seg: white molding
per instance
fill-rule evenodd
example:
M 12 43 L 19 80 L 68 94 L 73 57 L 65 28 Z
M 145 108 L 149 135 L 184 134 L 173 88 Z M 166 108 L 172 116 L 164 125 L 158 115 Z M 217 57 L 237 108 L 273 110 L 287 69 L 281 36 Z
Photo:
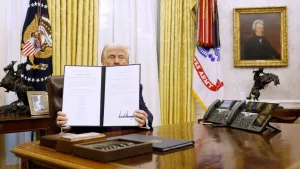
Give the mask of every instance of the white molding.
M 263 102 L 276 102 L 280 104 L 280 106 L 285 107 L 283 108 L 296 109 L 300 109 L 300 100 L 260 100 Z
M 283 107 L 283 108 L 294 109 L 300 109 L 300 100 L 259 100 L 259 102 L 264 102 L 279 103 L 279 105 Z M 204 111 L 201 106 L 201 105 L 197 103 L 196 106 L 196 115 L 201 115 Z
M 279 105 L 286 109 L 300 109 L 300 100 L 260 100 L 260 102 L 264 102 L 279 103 Z M 197 119 L 200 118 L 202 118 L 205 112 L 202 108 L 200 104 L 197 101 L 196 104 L 196 115 Z

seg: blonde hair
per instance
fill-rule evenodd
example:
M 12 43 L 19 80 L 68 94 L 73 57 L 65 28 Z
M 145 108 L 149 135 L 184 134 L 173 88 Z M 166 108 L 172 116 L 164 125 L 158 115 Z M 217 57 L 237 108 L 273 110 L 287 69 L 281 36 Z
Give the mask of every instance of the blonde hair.
M 102 59 L 104 59 L 104 55 L 105 56 L 107 55 L 107 51 L 110 49 L 117 49 L 115 48 L 122 49 L 124 51 L 125 55 L 129 60 L 129 54 L 128 49 L 130 48 L 124 45 L 116 44 L 106 44 L 103 49 L 102 51 L 101 58 Z

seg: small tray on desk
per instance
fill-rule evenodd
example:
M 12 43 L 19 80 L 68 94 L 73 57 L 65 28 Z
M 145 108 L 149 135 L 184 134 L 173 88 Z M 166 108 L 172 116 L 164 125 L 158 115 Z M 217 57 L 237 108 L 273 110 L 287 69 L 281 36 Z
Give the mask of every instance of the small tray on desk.
M 152 143 L 146 142 L 141 142 L 124 139 L 113 139 L 111 140 L 101 141 L 78 144 L 74 145 L 73 150 L 73 154 L 77 156 L 85 158 L 102 162 L 108 162 L 117 160 L 125 158 L 139 155 L 148 153 L 152 153 Z

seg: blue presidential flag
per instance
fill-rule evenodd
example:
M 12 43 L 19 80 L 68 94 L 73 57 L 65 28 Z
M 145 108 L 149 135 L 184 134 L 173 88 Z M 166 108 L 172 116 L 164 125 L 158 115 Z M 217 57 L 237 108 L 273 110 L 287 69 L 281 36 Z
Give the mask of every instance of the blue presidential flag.
M 37 91 L 46 91 L 45 82 L 48 77 L 52 75 L 52 34 L 50 21 L 49 17 L 47 1 L 45 0 L 30 0 L 28 9 L 25 21 L 23 26 L 21 46 L 21 52 L 24 57 L 26 57 L 26 61 L 22 65 L 22 79 L 24 83 L 28 86 L 32 86 Z

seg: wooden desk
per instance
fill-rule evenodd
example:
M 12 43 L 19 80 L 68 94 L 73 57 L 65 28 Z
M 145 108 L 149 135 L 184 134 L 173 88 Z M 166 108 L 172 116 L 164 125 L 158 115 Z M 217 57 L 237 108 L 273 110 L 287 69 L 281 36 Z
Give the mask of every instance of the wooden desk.
M 10 150 L 21 158 L 24 163 L 29 162 L 22 168 L 34 168 L 38 165 L 53 168 L 144 168 L 155 168 L 162 169 L 166 168 L 179 169 L 200 168 L 221 169 L 280 169 L 288 167 L 297 163 L 300 159 L 300 124 L 274 124 L 283 129 L 281 133 L 265 136 L 246 132 L 234 129 L 224 128 L 213 128 L 195 123 L 180 124 L 157 127 L 152 131 L 141 131 L 142 134 L 161 136 L 165 137 L 187 139 L 195 141 L 195 146 L 192 148 L 167 154 L 149 154 L 125 159 L 109 163 L 101 163 L 94 161 L 81 158 L 67 154 L 59 153 L 52 149 L 39 146 L 39 142 L 31 142 L 20 145 Z M 131 133 L 134 131 L 117 131 L 119 132 L 107 133 L 107 136 L 116 136 Z
M 48 115 L 36 116 L 25 115 L 21 116 L 0 116 L 0 134 L 13 133 L 17 132 L 34 131 L 41 130 L 45 130 L 50 128 L 50 116 Z

